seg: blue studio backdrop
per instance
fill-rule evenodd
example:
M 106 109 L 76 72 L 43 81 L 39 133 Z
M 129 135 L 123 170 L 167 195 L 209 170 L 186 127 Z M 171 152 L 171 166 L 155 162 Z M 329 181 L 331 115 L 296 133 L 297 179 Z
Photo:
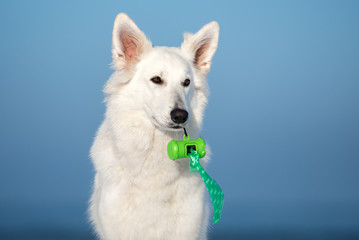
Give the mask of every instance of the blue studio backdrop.
M 96 131 L 102 120 L 105 109 L 102 90 L 104 84 L 110 75 L 112 23 L 119 12 L 126 12 L 155 45 L 180 46 L 183 32 L 196 32 L 206 23 L 216 20 L 220 26 L 219 46 L 208 77 L 211 93 L 204 123 L 203 136 L 210 145 L 213 153 L 208 172 L 221 186 L 225 194 L 224 211 L 220 222 L 210 228 L 211 239 L 237 238 L 258 239 L 274 236 L 318 237 L 335 236 L 339 238 L 359 236 L 359 1 L 189 1 L 0 1 L 0 239 L 67 239 L 89 239 L 91 232 L 86 215 L 87 204 L 91 191 L 94 171 L 88 155 Z

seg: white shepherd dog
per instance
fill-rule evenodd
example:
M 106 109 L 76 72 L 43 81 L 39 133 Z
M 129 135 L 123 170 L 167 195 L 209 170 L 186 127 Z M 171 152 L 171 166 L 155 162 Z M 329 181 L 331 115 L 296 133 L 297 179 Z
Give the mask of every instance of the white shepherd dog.
M 100 239 L 107 240 L 157 239 L 176 240 L 206 239 L 209 214 L 208 202 L 206 196 L 205 186 L 199 174 L 190 173 L 189 159 L 170 160 L 167 154 L 167 144 L 173 139 L 182 140 L 184 126 L 192 139 L 199 137 L 205 107 L 207 103 L 208 90 L 206 77 L 211 65 L 211 60 L 217 48 L 219 27 L 215 21 L 205 25 L 197 34 L 185 34 L 181 47 L 154 47 L 144 34 L 126 14 L 121 13 L 115 19 L 113 31 L 113 66 L 115 71 L 104 87 L 107 108 L 104 120 L 98 131 L 91 150 L 91 156 L 96 172 L 89 211 L 91 220 Z M 208 158 L 201 159 L 201 165 L 206 165 Z

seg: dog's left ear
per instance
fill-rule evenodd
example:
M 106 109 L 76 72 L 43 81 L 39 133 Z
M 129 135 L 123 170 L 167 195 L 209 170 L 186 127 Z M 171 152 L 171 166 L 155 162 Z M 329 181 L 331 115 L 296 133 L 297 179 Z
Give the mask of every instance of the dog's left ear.
M 211 22 L 205 26 L 195 34 L 184 34 L 184 41 L 181 46 L 181 49 L 190 55 L 194 65 L 199 71 L 205 75 L 209 72 L 211 64 L 211 60 L 217 48 L 218 42 L 219 30 L 219 26 L 217 22 Z

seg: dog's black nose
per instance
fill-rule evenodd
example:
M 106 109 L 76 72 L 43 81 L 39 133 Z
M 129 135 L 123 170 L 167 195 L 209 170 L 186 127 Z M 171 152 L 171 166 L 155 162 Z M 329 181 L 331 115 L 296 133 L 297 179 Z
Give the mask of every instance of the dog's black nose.
M 178 124 L 180 124 L 186 122 L 188 118 L 188 112 L 184 110 L 180 109 L 177 108 L 177 109 L 172 110 L 170 114 L 171 116 L 172 121 Z

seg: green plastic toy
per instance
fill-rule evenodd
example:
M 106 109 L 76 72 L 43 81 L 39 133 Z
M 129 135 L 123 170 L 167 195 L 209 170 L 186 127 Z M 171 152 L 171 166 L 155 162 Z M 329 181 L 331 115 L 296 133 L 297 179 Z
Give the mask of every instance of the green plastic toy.
M 183 137 L 183 141 L 180 141 L 172 140 L 169 142 L 167 147 L 168 155 L 171 160 L 175 160 L 181 158 L 188 158 L 190 153 L 192 149 L 198 152 L 200 158 L 204 157 L 206 153 L 205 150 L 206 143 L 205 142 L 202 138 L 198 138 L 193 140 L 190 140 L 190 138 L 186 133 Z
M 190 138 L 187 134 L 186 130 L 184 128 L 185 134 L 183 137 L 183 141 L 170 140 L 167 147 L 168 155 L 171 160 L 175 160 L 181 158 L 190 158 L 190 172 L 193 173 L 198 172 L 201 176 L 210 196 L 212 202 L 213 210 L 213 224 L 217 223 L 220 219 L 223 208 L 224 200 L 224 196 L 223 192 L 220 187 L 214 179 L 212 179 L 199 163 L 199 158 L 204 157 L 206 153 L 205 150 L 206 143 L 202 138 L 198 138 L 190 141 Z

